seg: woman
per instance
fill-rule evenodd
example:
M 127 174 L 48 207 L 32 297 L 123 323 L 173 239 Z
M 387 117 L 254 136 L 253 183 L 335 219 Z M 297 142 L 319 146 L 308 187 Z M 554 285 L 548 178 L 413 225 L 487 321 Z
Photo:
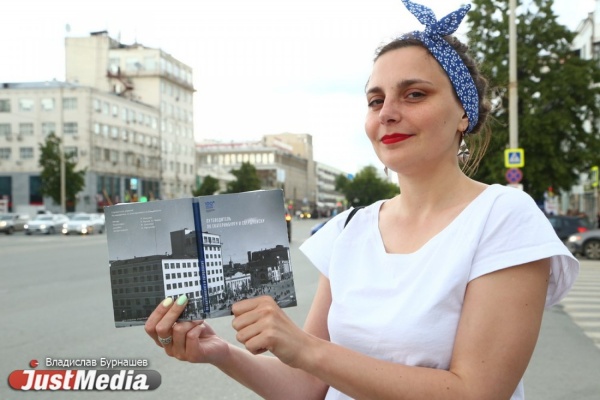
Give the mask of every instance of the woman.
M 486 97 L 486 84 L 462 44 L 447 35 L 453 33 L 469 8 L 465 6 L 438 22 L 428 8 L 403 0 L 408 9 L 426 25 L 425 30 L 400 37 L 379 50 L 366 89 L 368 107 L 365 130 L 385 168 L 397 173 L 401 194 L 392 199 L 379 201 L 357 212 L 350 223 L 344 227 L 349 212 L 340 213 L 300 247 L 321 272 L 318 288 L 303 330 L 296 327 L 268 296 L 235 303 L 233 326 L 248 352 L 222 341 L 205 322 L 175 323 L 186 301 L 173 305 L 169 298 L 158 307 L 146 324 L 147 333 L 172 356 L 188 361 L 210 363 L 267 399 L 523 399 L 522 378 L 533 351 L 539 333 L 544 307 L 557 303 L 574 282 L 579 265 L 556 236 L 546 218 L 526 193 L 499 185 L 489 186 L 472 180 L 461 170 L 457 154 L 465 138 L 471 144 L 484 125 L 490 107 Z M 482 147 L 469 158 L 475 164 L 485 147 L 486 138 L 481 138 Z M 257 356 L 267 349 L 276 357 Z

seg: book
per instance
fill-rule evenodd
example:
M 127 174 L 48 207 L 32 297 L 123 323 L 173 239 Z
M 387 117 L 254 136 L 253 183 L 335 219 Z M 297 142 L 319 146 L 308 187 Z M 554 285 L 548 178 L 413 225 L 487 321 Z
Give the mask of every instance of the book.
M 134 203 L 124 203 L 106 207 L 105 212 L 110 278 L 115 327 L 143 325 L 158 304 L 167 297 L 176 298 L 184 294 L 188 296 L 188 304 L 181 316 L 182 320 L 204 319 L 231 315 L 231 307 L 236 301 L 261 295 L 271 295 L 283 309 L 297 304 L 282 190 L 260 190 L 256 191 Z

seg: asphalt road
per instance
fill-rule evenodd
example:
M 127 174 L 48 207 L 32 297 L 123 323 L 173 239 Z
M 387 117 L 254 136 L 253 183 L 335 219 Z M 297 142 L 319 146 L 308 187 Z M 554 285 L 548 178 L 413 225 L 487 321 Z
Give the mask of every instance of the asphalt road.
M 2 318 L 0 348 L 0 399 L 102 399 L 106 398 L 139 399 L 191 398 L 205 400 L 254 399 L 258 397 L 210 366 L 185 363 L 168 358 L 145 334 L 142 327 L 114 328 L 113 322 L 105 235 L 85 237 L 73 236 L 27 236 L 16 234 L 12 236 L 0 236 L 0 314 Z M 560 305 L 547 311 L 540 340 L 525 378 L 527 400 L 600 400 L 600 351 L 563 310 Z M 42 369 L 47 358 L 58 360 L 71 359 L 102 360 L 148 360 L 149 368 L 159 372 L 162 378 L 161 386 L 154 391 L 141 393 L 125 392 L 20 392 L 9 389 L 7 379 L 13 370 L 28 369 L 30 360 L 39 360 Z M 316 287 L 317 273 L 298 249 L 315 220 L 295 221 L 291 252 L 295 278 L 298 306 L 285 310 L 292 319 L 302 326 Z M 231 317 L 223 317 L 209 321 L 220 335 L 234 343 L 234 332 L 230 325 Z

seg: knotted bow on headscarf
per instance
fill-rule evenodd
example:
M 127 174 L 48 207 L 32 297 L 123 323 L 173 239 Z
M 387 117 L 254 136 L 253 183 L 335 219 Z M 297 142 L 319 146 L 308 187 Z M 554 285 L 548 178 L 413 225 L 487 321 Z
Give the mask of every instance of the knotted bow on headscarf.
M 424 44 L 446 72 L 461 103 L 469 120 L 469 124 L 465 133 L 470 133 L 477 123 L 479 111 L 479 96 L 473 79 L 463 61 L 451 45 L 443 37 L 452 34 L 457 30 L 465 15 L 470 9 L 471 5 L 465 5 L 437 21 L 434 12 L 427 7 L 408 0 L 401 0 L 405 6 L 425 27 L 425 31 L 413 31 L 412 36 Z M 408 38 L 407 34 L 401 38 Z

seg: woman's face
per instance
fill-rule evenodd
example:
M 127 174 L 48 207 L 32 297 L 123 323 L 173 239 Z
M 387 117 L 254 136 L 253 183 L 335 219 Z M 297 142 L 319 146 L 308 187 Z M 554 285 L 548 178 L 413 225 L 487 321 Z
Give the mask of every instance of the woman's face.
M 438 167 L 451 163 L 457 165 L 457 156 L 459 133 L 467 128 L 468 120 L 460 103 L 455 95 L 450 81 L 445 72 L 426 49 L 416 46 L 411 46 L 390 51 L 382 55 L 374 64 L 373 70 L 366 89 L 368 108 L 365 125 L 365 129 L 377 155 L 384 165 L 394 171 L 401 173 L 409 173 L 413 170 L 421 171 L 425 168 Z

